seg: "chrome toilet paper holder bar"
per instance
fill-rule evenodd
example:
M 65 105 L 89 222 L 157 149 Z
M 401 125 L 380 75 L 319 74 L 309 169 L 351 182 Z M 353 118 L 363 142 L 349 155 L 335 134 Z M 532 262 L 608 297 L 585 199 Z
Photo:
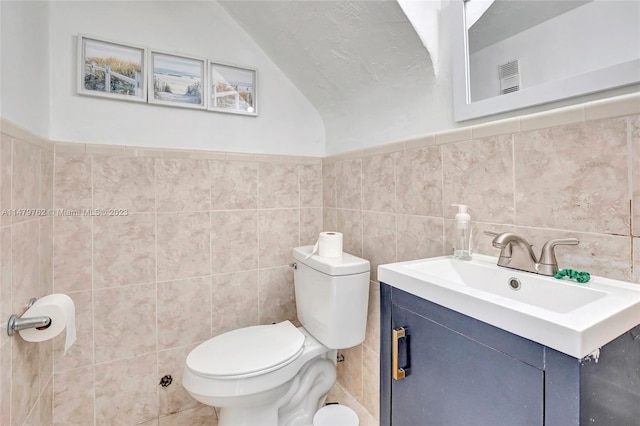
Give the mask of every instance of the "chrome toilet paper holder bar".
M 10 316 L 10 317 L 7 323 L 7 333 L 9 337 L 14 336 L 16 331 L 18 331 L 30 328 L 36 328 L 39 330 L 43 330 L 47 328 L 51 325 L 51 318 L 46 316 L 35 317 L 27 318 L 21 318 L 14 314 Z M 31 298 L 27 306 L 29 308 L 34 304 L 37 299 L 35 298 Z

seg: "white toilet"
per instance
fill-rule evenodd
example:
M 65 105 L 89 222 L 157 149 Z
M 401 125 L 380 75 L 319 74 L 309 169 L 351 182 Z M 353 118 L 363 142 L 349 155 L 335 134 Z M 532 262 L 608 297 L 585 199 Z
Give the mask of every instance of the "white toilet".
M 204 404 L 219 407 L 219 426 L 310 426 L 317 410 L 322 407 L 327 394 L 335 382 L 337 349 L 353 347 L 364 341 L 367 316 L 370 262 L 345 253 L 341 257 L 325 258 L 315 255 L 307 258 L 314 247 L 306 246 L 293 249 L 295 293 L 298 319 L 304 327 L 296 328 L 289 320 L 277 324 L 247 327 L 219 335 L 199 345 L 187 357 L 182 386 L 196 399 Z

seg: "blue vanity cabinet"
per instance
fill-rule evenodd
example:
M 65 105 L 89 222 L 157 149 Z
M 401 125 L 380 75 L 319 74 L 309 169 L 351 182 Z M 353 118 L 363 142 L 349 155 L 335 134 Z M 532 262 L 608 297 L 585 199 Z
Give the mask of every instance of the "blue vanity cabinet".
M 534 426 L 569 426 L 573 425 L 640 426 L 640 326 L 602 348 L 599 363 L 590 358 L 579 360 L 405 292 L 381 283 L 381 387 L 380 424 L 395 426 Z M 398 339 L 398 365 L 405 368 L 406 378 L 393 380 L 393 329 L 406 329 L 406 337 Z

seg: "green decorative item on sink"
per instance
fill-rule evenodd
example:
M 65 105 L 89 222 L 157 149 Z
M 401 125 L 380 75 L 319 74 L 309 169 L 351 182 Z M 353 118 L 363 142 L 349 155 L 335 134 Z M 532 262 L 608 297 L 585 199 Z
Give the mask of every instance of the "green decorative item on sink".
M 583 272 L 577 271 L 570 269 L 561 269 L 553 276 L 557 279 L 561 279 L 567 277 L 576 281 L 579 283 L 587 283 L 591 278 L 589 272 Z

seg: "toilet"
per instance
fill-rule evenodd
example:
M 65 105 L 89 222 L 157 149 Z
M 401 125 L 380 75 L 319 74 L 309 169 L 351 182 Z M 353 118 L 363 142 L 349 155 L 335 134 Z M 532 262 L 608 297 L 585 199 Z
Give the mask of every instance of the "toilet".
M 329 258 L 312 255 L 313 245 L 293 249 L 294 284 L 298 319 L 303 327 L 295 327 L 290 321 L 242 328 L 219 335 L 204 342 L 190 352 L 187 358 L 183 378 L 183 386 L 192 397 L 204 404 L 218 407 L 219 426 L 312 426 L 314 416 L 323 405 L 327 394 L 336 381 L 336 362 L 337 350 L 356 346 L 364 341 L 366 326 L 369 287 L 370 265 L 368 261 L 345 253 L 341 257 Z

